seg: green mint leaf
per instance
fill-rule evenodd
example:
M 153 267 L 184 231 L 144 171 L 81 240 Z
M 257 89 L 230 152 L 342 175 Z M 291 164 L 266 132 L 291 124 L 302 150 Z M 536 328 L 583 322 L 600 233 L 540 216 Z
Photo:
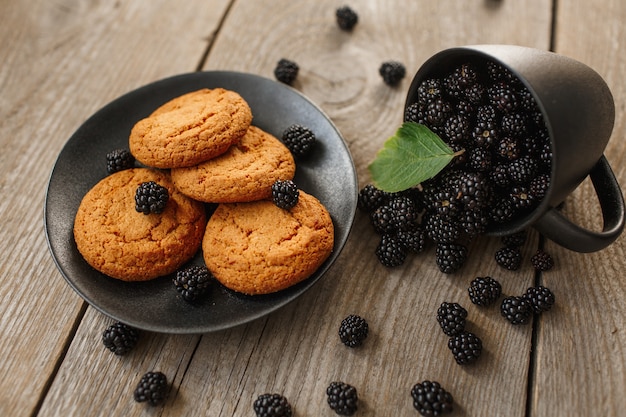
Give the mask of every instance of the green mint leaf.
M 426 126 L 412 122 L 405 122 L 385 143 L 383 147 L 377 154 L 375 160 L 368 166 L 375 187 L 388 192 L 396 192 L 405 190 L 433 177 L 443 169 L 452 159 L 455 155 L 453 150 Z

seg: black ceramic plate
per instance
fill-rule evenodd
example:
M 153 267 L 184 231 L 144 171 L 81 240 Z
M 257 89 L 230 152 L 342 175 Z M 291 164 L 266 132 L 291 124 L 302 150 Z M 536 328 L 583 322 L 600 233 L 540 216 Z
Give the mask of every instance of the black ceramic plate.
M 92 306 L 114 319 L 145 330 L 168 333 L 202 333 L 224 329 L 251 321 L 278 309 L 302 294 L 321 278 L 338 256 L 347 239 L 355 214 L 358 189 L 354 166 L 349 150 L 340 134 L 326 115 L 315 105 L 297 91 L 281 83 L 251 74 L 215 71 L 185 74 L 165 79 L 142 87 L 116 99 L 89 118 L 71 137 L 62 150 L 51 173 L 45 199 L 44 224 L 50 250 L 59 270 L 71 287 Z M 106 175 L 106 153 L 116 148 L 128 148 L 128 135 L 133 125 L 163 103 L 175 97 L 204 87 L 209 88 L 223 87 L 237 92 L 249 103 L 253 113 L 253 124 L 280 138 L 287 127 L 295 123 L 309 127 L 319 139 L 314 152 L 305 159 L 297 161 L 296 183 L 302 190 L 315 196 L 328 208 L 335 226 L 335 248 L 329 259 L 308 279 L 295 286 L 271 295 L 245 296 L 228 290 L 216 283 L 207 298 L 200 304 L 188 304 L 177 293 L 169 276 L 147 282 L 128 283 L 110 278 L 92 269 L 83 259 L 76 248 L 73 237 L 73 221 L 81 199 L 91 187 Z M 199 253 L 192 262 L 203 263 Z

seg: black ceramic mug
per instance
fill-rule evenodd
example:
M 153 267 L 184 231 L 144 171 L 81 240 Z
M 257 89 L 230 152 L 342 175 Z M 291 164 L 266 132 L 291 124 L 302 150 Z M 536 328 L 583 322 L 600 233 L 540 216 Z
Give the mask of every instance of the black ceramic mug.
M 530 91 L 542 113 L 550 138 L 552 153 L 550 186 L 540 204 L 525 216 L 503 224 L 491 226 L 486 234 L 498 236 L 509 234 L 531 226 L 548 238 L 566 248 L 580 252 L 593 252 L 604 248 L 613 242 L 623 231 L 625 213 L 623 196 L 618 183 L 603 153 L 613 130 L 615 110 L 612 94 L 602 77 L 589 67 L 573 59 L 547 51 L 526 47 L 510 45 L 473 45 L 453 48 L 441 51 L 427 60 L 417 72 L 408 91 L 405 108 L 417 100 L 417 89 L 423 80 L 444 75 L 457 66 L 466 62 L 491 60 L 500 64 L 512 72 Z M 571 194 L 588 175 L 591 180 L 599 200 L 604 222 L 602 231 L 594 231 L 580 226 L 565 217 L 555 208 Z

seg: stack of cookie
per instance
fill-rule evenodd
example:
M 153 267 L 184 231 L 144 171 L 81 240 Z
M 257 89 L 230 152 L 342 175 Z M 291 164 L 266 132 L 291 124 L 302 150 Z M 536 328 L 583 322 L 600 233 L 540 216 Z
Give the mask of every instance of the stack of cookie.
M 328 211 L 316 198 L 300 190 L 297 206 L 287 210 L 277 207 L 271 199 L 274 181 L 294 179 L 296 163 L 289 149 L 277 138 L 252 124 L 253 114 L 247 102 L 236 92 L 220 88 L 194 91 L 172 99 L 135 124 L 130 133 L 129 146 L 132 155 L 146 167 L 129 169 L 111 174 L 90 190 L 81 203 L 75 220 L 74 233 L 78 249 L 89 264 L 104 274 L 126 281 L 148 280 L 172 273 L 190 260 L 201 247 L 206 265 L 218 281 L 230 289 L 247 294 L 266 294 L 284 289 L 309 277 L 330 256 L 334 243 L 333 225 Z M 134 192 L 145 181 L 154 181 L 168 190 L 170 198 L 163 213 L 142 214 L 135 210 Z M 207 221 L 203 203 L 218 203 L 217 208 Z

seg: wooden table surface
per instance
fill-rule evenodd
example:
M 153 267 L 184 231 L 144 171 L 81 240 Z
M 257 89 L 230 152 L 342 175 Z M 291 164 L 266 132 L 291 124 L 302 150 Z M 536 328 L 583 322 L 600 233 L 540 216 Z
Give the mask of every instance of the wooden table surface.
M 326 403 L 325 388 L 333 379 L 348 382 L 359 390 L 359 416 L 415 416 L 409 389 L 423 379 L 438 380 L 456 398 L 454 416 L 619 416 L 626 410 L 626 286 L 624 277 L 626 240 L 622 237 L 603 251 L 581 255 L 546 241 L 545 248 L 555 257 L 555 268 L 536 277 L 528 261 L 519 271 L 509 272 L 495 265 L 493 254 L 500 244 L 497 238 L 482 238 L 472 245 L 469 264 L 453 276 L 440 273 L 432 249 L 391 270 L 380 265 L 373 254 L 378 240 L 366 216 L 358 211 L 347 245 L 327 274 L 296 302 L 255 321 L 226 330 L 199 335 L 172 335 L 144 332 L 134 351 L 118 358 L 101 345 L 101 332 L 114 321 L 91 307 L 74 292 L 58 272 L 47 247 L 42 215 L 47 182 L 59 151 L 74 131 L 94 112 L 123 93 L 168 76 L 203 70 L 235 70 L 272 78 L 276 62 L 283 57 L 296 61 L 301 69 L 295 87 L 322 108 L 340 130 L 353 156 L 360 187 L 370 182 L 367 166 L 383 143 L 401 123 L 403 106 L 412 75 L 427 58 L 445 48 L 469 44 L 515 44 L 556 51 L 585 63 L 603 75 L 615 97 L 616 123 L 605 154 L 621 183 L 626 183 L 625 165 L 626 107 L 626 3 L 621 0 L 526 0 L 355 1 L 350 4 L 360 17 L 353 32 L 340 31 L 335 22 L 336 1 L 171 0 L 138 1 L 0 0 L 0 219 L 0 252 L 0 416 L 251 416 L 253 399 L 265 392 L 285 394 L 299 416 L 334 416 Z M 468 302 L 467 287 L 474 276 L 496 276 L 506 294 L 518 294 L 537 281 L 553 290 L 557 300 L 555 307 L 526 326 L 512 326 L 499 315 L 498 308 L 479 308 Z M 441 301 L 459 301 L 469 310 L 469 329 L 482 336 L 485 351 L 479 361 L 467 367 L 455 364 L 434 316 Z M 565 202 L 565 215 L 592 230 L 602 228 L 601 213 L 591 183 L 587 179 Z M 132 392 L 143 372 L 162 370 L 172 383 L 167 402 L 158 408 L 134 402 Z M 347 314 L 359 314 L 368 320 L 371 334 L 359 350 L 342 346 L 337 335 L 339 323 Z M 383 84 L 377 69 L 386 59 L 404 62 L 409 75 L 394 89 Z M 536 250 L 540 237 L 535 232 L 523 248 L 526 259 Z

